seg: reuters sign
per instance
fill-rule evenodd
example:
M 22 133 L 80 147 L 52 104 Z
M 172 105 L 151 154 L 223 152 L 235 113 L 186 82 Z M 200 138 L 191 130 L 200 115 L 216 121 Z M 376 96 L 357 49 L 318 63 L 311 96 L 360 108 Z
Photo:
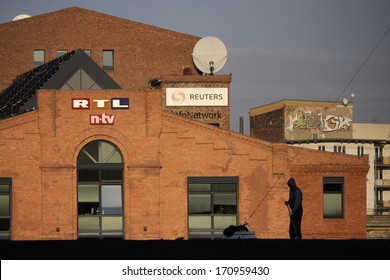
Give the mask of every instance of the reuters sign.
M 228 88 L 166 88 L 166 106 L 228 106 Z

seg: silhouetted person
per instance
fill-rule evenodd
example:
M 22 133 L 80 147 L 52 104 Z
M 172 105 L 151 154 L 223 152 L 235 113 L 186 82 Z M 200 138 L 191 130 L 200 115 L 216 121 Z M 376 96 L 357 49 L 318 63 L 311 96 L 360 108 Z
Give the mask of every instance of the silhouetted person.
M 289 196 L 289 200 L 284 203 L 290 207 L 291 211 L 289 211 L 290 215 L 290 220 L 289 233 L 290 239 L 295 239 L 302 240 L 301 227 L 301 222 L 303 214 L 303 210 L 302 203 L 303 197 L 301 189 L 296 185 L 294 178 L 290 178 L 287 183 L 287 184 L 290 189 Z

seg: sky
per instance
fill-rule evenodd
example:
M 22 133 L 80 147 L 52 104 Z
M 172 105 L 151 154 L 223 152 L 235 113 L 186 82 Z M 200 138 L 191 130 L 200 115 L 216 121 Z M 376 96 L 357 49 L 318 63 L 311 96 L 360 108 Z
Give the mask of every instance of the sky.
M 11 21 L 16 15 L 27 14 L 32 16 L 76 6 L 131 20 L 201 37 L 214 36 L 222 40 L 227 48 L 228 56 L 225 66 L 215 75 L 232 74 L 230 98 L 231 112 L 231 129 L 239 132 L 239 118 L 244 116 L 244 133 L 249 134 L 249 109 L 286 99 L 324 101 L 341 101 L 346 98 L 353 103 L 354 111 L 353 122 L 376 123 L 390 123 L 390 0 L 196 0 L 60 0 L 0 0 L 0 24 Z

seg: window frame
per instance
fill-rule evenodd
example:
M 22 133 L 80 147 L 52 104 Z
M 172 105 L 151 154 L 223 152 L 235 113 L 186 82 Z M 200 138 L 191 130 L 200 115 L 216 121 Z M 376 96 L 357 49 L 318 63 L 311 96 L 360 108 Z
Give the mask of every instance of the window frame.
M 103 140 L 95 140 L 87 144 L 80 150 L 77 161 L 77 198 L 78 236 L 80 238 L 88 237 L 111 238 L 115 237 L 124 238 L 124 217 L 125 213 L 124 204 L 124 168 L 123 157 L 118 147 L 111 142 Z M 103 204 L 105 201 L 104 190 L 110 187 L 120 187 L 120 211 L 115 213 L 109 212 L 105 214 Z M 80 200 L 80 197 L 84 197 L 81 191 L 86 185 L 96 185 L 98 201 L 86 201 Z M 90 163 L 85 163 L 83 156 L 92 147 L 87 145 L 93 145 L 92 148 L 97 148 L 97 152 L 90 155 L 94 160 Z M 105 229 L 106 225 L 112 226 L 115 219 L 121 219 L 121 229 Z M 89 225 L 94 219 L 96 228 L 81 228 L 81 224 L 89 219 Z M 111 145 L 114 149 L 109 153 L 103 152 L 103 143 Z M 114 179 L 108 177 L 104 178 L 104 172 L 114 172 L 119 171 L 115 174 Z M 120 157 L 120 162 L 109 162 L 117 152 Z M 85 176 L 85 172 L 89 172 L 88 176 Z M 107 223 L 108 219 L 111 219 L 111 223 Z M 119 175 L 120 180 L 115 177 Z M 94 176 L 89 176 L 90 173 Z
M 0 216 L 1 219 L 9 219 L 9 230 L 0 231 L 0 239 L 11 239 L 12 233 L 12 178 L 0 178 L 0 184 L 3 185 L 7 185 L 10 187 L 9 188 L 8 192 L 0 192 L 0 196 L 8 196 L 9 200 L 9 206 L 8 212 L 9 210 L 9 215 Z
M 36 68 L 44 64 L 45 62 L 45 50 L 43 49 L 34 49 L 33 52 L 33 64 L 34 68 Z M 42 61 L 38 60 L 36 60 L 36 53 L 37 55 L 39 51 L 40 54 L 42 51 L 43 56 L 43 60 Z
M 114 50 L 110 49 L 106 49 L 102 51 L 102 59 L 103 69 L 106 70 L 113 70 L 114 68 L 115 63 L 114 62 Z M 107 64 L 106 57 L 105 58 L 105 53 L 110 53 L 110 59 L 112 63 L 111 64 Z
M 223 228 L 217 228 L 215 224 L 217 218 L 230 217 L 234 216 L 235 222 L 234 226 L 238 224 L 239 210 L 239 182 L 238 177 L 234 176 L 230 177 L 187 177 L 187 221 L 188 239 L 210 239 L 221 238 L 223 234 L 223 230 L 230 225 L 230 224 Z M 197 213 L 190 213 L 190 198 L 191 196 L 200 195 L 210 195 L 210 213 L 201 214 Z M 217 213 L 215 201 L 217 195 L 224 195 L 235 194 L 235 213 Z M 191 217 L 199 217 L 210 218 L 210 228 L 190 228 L 190 221 Z M 201 184 L 210 185 L 210 190 L 191 191 L 189 186 L 193 184 Z M 215 186 L 219 184 L 234 184 L 235 190 L 218 191 Z
M 345 195 L 344 196 L 345 188 L 344 177 L 323 177 L 323 218 L 326 219 L 344 219 L 345 215 L 345 203 L 344 199 Z M 326 195 L 328 194 L 338 194 L 340 197 L 340 210 L 339 208 L 340 214 L 338 215 L 330 215 L 326 213 Z M 325 189 L 327 185 L 330 186 L 330 185 L 334 185 L 335 186 L 340 185 L 340 190 L 325 190 Z
M 60 49 L 56 51 L 56 58 L 58 58 L 68 53 L 68 51 L 64 49 Z

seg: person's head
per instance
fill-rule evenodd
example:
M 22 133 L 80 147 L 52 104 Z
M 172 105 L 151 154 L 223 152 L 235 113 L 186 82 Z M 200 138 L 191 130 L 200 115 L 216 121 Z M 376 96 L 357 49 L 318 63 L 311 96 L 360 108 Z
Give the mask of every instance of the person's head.
M 290 178 L 287 183 L 287 185 L 288 185 L 290 189 L 297 187 L 296 183 L 294 178 Z

